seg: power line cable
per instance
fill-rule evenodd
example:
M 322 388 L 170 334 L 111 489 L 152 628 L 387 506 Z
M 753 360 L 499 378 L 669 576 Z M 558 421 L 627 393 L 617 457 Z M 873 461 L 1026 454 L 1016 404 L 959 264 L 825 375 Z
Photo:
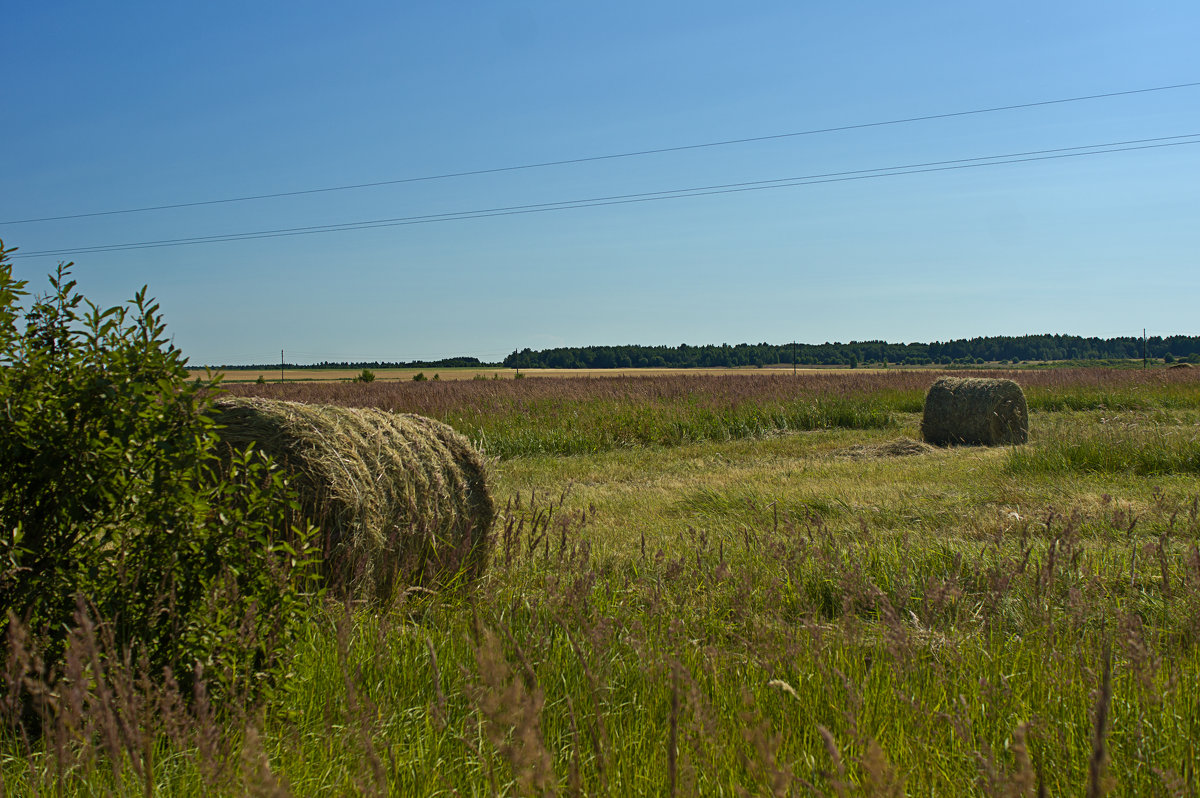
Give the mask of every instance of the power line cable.
M 338 232 L 515 215 L 734 193 L 973 168 L 1153 149 L 1200 143 L 1199 133 L 979 157 L 766 180 L 591 198 L 394 218 L 212 235 L 13 253 L 12 259 L 33 257 L 110 252 Z
M 1188 88 L 1200 86 L 1198 81 L 1185 83 L 992 107 L 822 128 L 793 132 L 599 155 L 507 166 L 327 187 L 130 208 L 1 221 L 0 225 L 9 225 L 56 221 L 243 202 L 352 190 L 408 183 L 431 181 L 635 157 L 774 140 L 976 115 Z

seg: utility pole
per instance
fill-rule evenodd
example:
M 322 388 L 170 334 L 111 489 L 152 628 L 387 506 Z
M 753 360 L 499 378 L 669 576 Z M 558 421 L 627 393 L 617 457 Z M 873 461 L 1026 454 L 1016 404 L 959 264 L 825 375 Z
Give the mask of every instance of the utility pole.
M 1148 368 L 1148 358 L 1147 343 L 1146 330 L 1144 327 L 1143 332 L 1143 367 L 1144 369 Z
M 796 376 L 797 370 L 796 363 L 797 365 L 796 348 L 796 343 L 794 339 L 793 344 L 793 375 Z
M 285 381 L 284 370 L 284 350 L 285 349 L 281 348 L 281 383 Z

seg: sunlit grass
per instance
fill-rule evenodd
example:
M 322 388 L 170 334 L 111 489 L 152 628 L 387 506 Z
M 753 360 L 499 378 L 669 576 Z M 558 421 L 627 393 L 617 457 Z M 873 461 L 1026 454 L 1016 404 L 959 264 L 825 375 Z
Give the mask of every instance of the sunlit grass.
M 911 388 L 882 385 L 887 424 L 860 429 L 836 424 L 730 434 L 727 424 L 771 399 L 745 399 L 662 385 L 660 397 L 622 398 L 619 385 L 600 385 L 605 397 L 543 394 L 499 400 L 524 409 L 497 413 L 515 442 L 529 435 L 529 453 L 493 459 L 495 490 L 505 507 L 487 574 L 469 589 L 437 594 L 414 590 L 388 610 L 330 605 L 314 610 L 285 691 L 267 707 L 230 707 L 228 721 L 175 717 L 189 732 L 175 737 L 146 720 L 155 744 L 153 783 L 160 794 L 639 795 L 782 794 L 873 795 L 895 784 L 911 795 L 1022 795 L 1085 794 L 1098 739 L 1114 795 L 1189 794 L 1196 791 L 1200 733 L 1200 568 L 1194 552 L 1200 526 L 1194 465 L 1196 408 L 1173 406 L 1174 387 L 1156 388 L 1135 375 L 1112 391 L 1157 395 L 1148 411 L 1034 411 L 1029 446 L 1012 449 L 960 447 L 892 457 L 878 444 L 918 433 Z M 114 765 L 99 738 L 74 737 L 62 749 L 7 737 L 0 748 L 0 772 L 10 794 L 141 793 L 135 734 Z M 668 418 L 700 425 L 706 434 L 662 439 Z M 555 439 L 606 442 L 564 457 Z M 1103 705 L 1111 721 L 1098 738 L 1094 719 Z M 875 445 L 878 457 L 849 456 L 855 445 Z M 445 412 L 469 413 L 468 402 L 446 402 Z M 1111 689 L 1103 691 L 1105 661 L 1111 662 Z
M 798 375 L 729 376 L 605 377 L 421 383 L 231 385 L 236 394 L 381 408 L 430 416 L 450 424 L 492 456 L 506 458 L 536 455 L 578 455 L 639 446 L 678 446 L 692 443 L 757 438 L 799 431 L 837 428 L 862 430 L 896 428 L 902 415 L 921 412 L 925 390 L 938 375 L 932 372 L 895 370 L 865 373 L 843 372 Z M 1200 377 L 1191 370 L 1137 371 L 1095 368 L 1005 372 L 1025 387 L 1031 411 L 1141 409 L 1200 410 Z
M 1089 418 L 1090 423 L 1075 426 L 1068 431 L 1060 428 L 1058 435 L 1041 435 L 1033 446 L 1012 449 L 1009 459 L 1009 469 L 1015 473 L 1067 474 L 1072 473 L 1116 474 L 1126 473 L 1144 476 L 1158 476 L 1180 474 L 1200 474 L 1200 423 L 1173 423 L 1169 415 L 1157 417 L 1126 413 Z

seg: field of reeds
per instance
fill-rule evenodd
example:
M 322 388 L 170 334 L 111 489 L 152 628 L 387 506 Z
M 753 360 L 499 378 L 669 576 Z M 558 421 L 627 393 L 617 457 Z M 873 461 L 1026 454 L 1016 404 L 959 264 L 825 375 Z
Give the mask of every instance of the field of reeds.
M 313 609 L 284 686 L 262 703 L 208 702 L 201 678 L 193 695 L 158 686 L 108 649 L 102 635 L 80 634 L 72 678 L 55 685 L 60 712 L 35 735 L 7 733 L 0 748 L 0 793 L 7 795 L 991 795 L 1195 795 L 1200 787 L 1200 378 L 1196 369 L 1136 371 L 1082 369 L 1008 373 L 1025 387 L 1031 413 L 1030 443 L 1025 447 L 929 449 L 895 442 L 915 437 L 929 372 L 778 376 L 540 379 L 413 383 L 234 385 L 231 393 L 419 413 L 447 422 L 483 449 L 500 509 L 491 562 L 483 577 L 465 589 L 404 591 L 387 610 L 329 602 Z

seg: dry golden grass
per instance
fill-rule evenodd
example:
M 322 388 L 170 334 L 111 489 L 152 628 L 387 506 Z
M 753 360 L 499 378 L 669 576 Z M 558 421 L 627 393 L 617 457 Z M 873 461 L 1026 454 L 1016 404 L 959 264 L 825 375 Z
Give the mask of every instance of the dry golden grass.
M 759 368 L 750 367 L 728 368 L 624 368 L 600 369 L 521 369 L 520 374 L 533 378 L 558 378 L 693 375 L 762 375 L 793 374 L 791 365 Z M 483 379 L 513 379 L 518 371 L 509 368 L 482 367 L 478 368 L 392 368 L 370 369 L 375 375 L 375 381 L 411 381 L 416 374 L 422 373 L 430 380 L 436 373 L 441 380 L 452 381 Z M 283 370 L 283 380 L 289 382 L 326 382 L 353 381 L 363 369 L 325 369 L 289 368 Z M 268 369 L 243 369 L 217 370 L 211 373 L 223 373 L 225 382 L 256 382 L 261 376 L 266 382 L 278 383 L 282 372 L 276 367 Z M 801 367 L 794 370 L 799 374 L 843 373 L 847 374 L 880 373 L 927 370 L 923 367 L 911 367 L 882 369 L 860 368 L 852 370 L 844 367 Z M 202 369 L 189 369 L 190 378 L 205 378 L 209 371 Z
M 375 381 L 411 381 L 416 374 L 424 373 L 429 380 L 437 373 L 441 380 L 473 380 L 478 375 L 491 380 L 495 374 L 499 379 L 511 379 L 514 373 L 512 369 L 498 368 L 458 369 L 432 369 L 398 368 L 394 369 L 370 369 L 375 375 Z M 289 368 L 282 371 L 285 382 L 329 382 L 352 381 L 361 374 L 362 369 L 297 369 Z M 226 383 L 245 382 L 256 382 L 260 376 L 269 383 L 280 383 L 281 373 L 279 367 L 268 369 L 232 369 L 225 371 L 217 370 L 211 373 L 222 373 Z M 208 371 L 204 369 L 189 369 L 190 378 L 204 378 Z

